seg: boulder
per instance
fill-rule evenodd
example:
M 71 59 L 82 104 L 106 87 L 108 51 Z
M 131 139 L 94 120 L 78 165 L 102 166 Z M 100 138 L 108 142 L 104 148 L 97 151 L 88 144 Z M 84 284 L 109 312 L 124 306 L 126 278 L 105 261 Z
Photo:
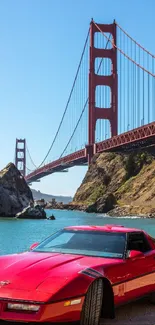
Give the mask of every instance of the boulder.
M 50 215 L 52 216 L 48 217 L 49 220 L 55 220 L 56 219 L 54 215 Z
M 16 218 L 25 219 L 46 219 L 46 213 L 43 208 L 43 207 L 39 206 L 41 205 L 37 205 L 33 207 L 29 206 L 28 207 L 24 209 L 20 212 L 16 214 Z
M 13 163 L 9 163 L 4 169 L 0 171 L 0 217 L 15 217 L 16 213 L 17 213 L 27 206 L 28 206 L 30 202 L 33 202 L 33 197 L 31 191 L 24 178 L 18 170 Z
M 93 204 L 89 205 L 86 209 L 86 212 L 91 213 L 95 212 L 96 214 L 96 212 L 101 213 L 106 213 L 113 209 L 116 204 L 116 200 L 115 196 L 111 193 L 108 193 L 104 195 L 100 198 Z

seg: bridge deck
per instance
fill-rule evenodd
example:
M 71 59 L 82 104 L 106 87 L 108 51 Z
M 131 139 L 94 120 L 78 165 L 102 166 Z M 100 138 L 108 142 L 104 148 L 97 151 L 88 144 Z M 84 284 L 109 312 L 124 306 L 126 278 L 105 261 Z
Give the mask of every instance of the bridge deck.
M 94 154 L 99 153 L 105 152 L 109 151 L 120 152 L 131 150 L 141 147 L 146 147 L 155 144 L 155 122 L 146 125 L 130 131 L 119 135 L 98 143 L 94 144 Z M 83 149 L 66 156 L 52 162 L 34 171 L 26 176 L 27 183 L 30 183 L 36 181 L 41 178 L 55 172 L 61 172 L 65 170 L 74 166 L 83 165 L 87 165 L 87 160 L 86 149 Z
M 85 149 L 83 149 L 81 150 L 54 161 L 42 167 L 27 175 L 26 178 L 27 183 L 30 183 L 38 180 L 39 179 L 55 172 L 60 172 L 67 171 L 65 170 L 74 166 L 85 165 L 87 164 L 86 154 L 85 153 Z

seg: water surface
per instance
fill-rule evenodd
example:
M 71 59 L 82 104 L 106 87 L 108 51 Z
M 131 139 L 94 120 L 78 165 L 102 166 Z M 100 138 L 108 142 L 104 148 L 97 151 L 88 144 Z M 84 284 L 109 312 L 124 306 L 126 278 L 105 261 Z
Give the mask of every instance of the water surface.
M 150 234 L 155 237 L 155 219 L 144 219 L 135 217 L 129 218 L 116 218 L 108 217 L 102 214 L 88 214 L 83 212 L 75 211 L 53 210 L 47 210 L 47 215 L 55 214 L 56 220 L 42 220 L 8 219 L 0 219 L 0 255 L 8 254 L 17 252 L 21 252 L 27 250 L 32 243 L 37 242 L 42 240 L 46 237 L 65 226 L 74 225 L 93 225 L 116 224 L 120 224 L 131 227 L 135 227 L 146 230 Z

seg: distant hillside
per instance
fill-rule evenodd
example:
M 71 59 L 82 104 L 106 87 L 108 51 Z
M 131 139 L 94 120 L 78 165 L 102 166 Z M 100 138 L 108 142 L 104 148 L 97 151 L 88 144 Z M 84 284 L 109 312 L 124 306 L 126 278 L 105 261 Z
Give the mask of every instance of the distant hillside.
M 34 200 L 44 199 L 47 202 L 52 200 L 53 198 L 58 202 L 68 203 L 72 201 L 72 197 L 68 196 L 56 196 L 48 194 L 41 193 L 41 192 L 34 189 L 31 189 L 33 196 Z

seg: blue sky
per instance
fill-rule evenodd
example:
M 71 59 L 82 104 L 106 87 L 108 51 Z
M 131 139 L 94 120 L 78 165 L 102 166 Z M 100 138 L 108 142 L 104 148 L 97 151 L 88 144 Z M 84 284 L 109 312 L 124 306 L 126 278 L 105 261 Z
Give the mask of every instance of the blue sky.
M 2 168 L 14 158 L 15 142 L 16 138 L 26 138 L 29 149 L 36 164 L 38 165 L 44 157 L 52 141 L 65 107 L 79 60 L 91 18 L 93 17 L 96 22 L 105 23 L 111 23 L 114 19 L 134 38 L 151 52 L 155 54 L 155 45 L 154 38 L 155 22 L 154 18 L 155 6 L 154 0 L 130 0 L 130 2 L 122 0 L 56 0 L 0 0 L 0 7 L 0 104 L 1 110 L 0 147 L 1 151 L 0 168 Z M 73 195 L 80 184 L 86 172 L 86 167 L 71 168 L 68 173 L 62 174 L 54 174 L 43 179 L 39 183 L 33 184 L 33 187 L 47 193 L 56 194 Z

